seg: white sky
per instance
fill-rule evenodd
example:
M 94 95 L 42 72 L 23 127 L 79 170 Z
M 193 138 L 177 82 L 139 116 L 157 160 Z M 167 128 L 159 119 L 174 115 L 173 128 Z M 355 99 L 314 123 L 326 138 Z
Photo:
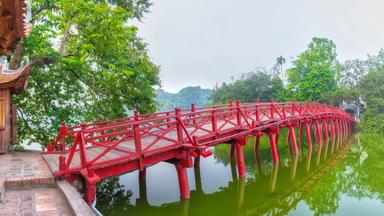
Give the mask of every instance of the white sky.
M 163 88 L 167 91 L 176 92 L 186 86 L 201 86 L 207 88 L 212 88 L 216 82 L 229 81 L 231 76 L 238 76 L 242 73 L 250 71 L 259 66 L 270 68 L 275 62 L 276 57 L 282 55 L 288 59 L 294 57 L 304 50 L 312 37 L 327 37 L 335 42 L 340 60 L 356 58 L 366 58 L 367 54 L 376 54 L 384 45 L 384 0 L 236 0 L 153 0 L 152 12 L 139 24 L 139 34 L 148 43 L 149 53 L 155 63 L 161 66 L 161 77 Z

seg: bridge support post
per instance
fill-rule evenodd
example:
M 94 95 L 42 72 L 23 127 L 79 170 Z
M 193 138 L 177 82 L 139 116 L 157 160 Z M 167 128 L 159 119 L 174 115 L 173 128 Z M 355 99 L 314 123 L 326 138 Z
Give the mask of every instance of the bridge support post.
M 344 120 L 343 119 L 343 124 L 344 128 L 345 140 L 347 138 L 348 134 L 347 122 Z
M 255 153 L 259 153 L 260 137 L 264 136 L 263 135 L 263 132 L 257 132 L 255 136 L 255 138 L 254 149 Z
M 233 182 L 237 181 L 238 177 L 237 176 L 236 167 L 236 163 L 234 159 L 234 157 L 230 159 L 230 164 L 232 179 L 232 181 L 235 181 Z
M 178 177 L 179 186 L 181 199 L 184 200 L 190 199 L 190 193 L 188 179 L 186 167 L 184 166 L 179 162 L 175 164 L 175 165 Z
M 341 139 L 342 137 L 341 142 L 342 140 L 341 145 L 343 145 L 345 138 L 344 122 L 342 119 L 341 119 L 340 121 L 341 135 L 342 133 Z
M 237 140 L 235 144 L 237 161 L 238 170 L 239 178 L 242 178 L 246 176 L 246 172 L 244 158 L 242 145 L 245 145 L 247 140 L 246 137 L 242 137 L 241 139 Z
M 340 131 L 339 120 L 337 119 L 335 120 L 336 126 L 336 135 L 339 136 L 340 136 Z
M 293 152 L 295 156 L 298 154 L 298 150 L 296 136 L 293 125 L 291 124 L 293 123 L 289 123 L 289 126 L 288 124 L 289 129 L 288 136 L 291 141 L 291 143 L 293 147 Z M 287 143 L 288 145 L 290 144 L 288 143 Z
M 85 197 L 85 202 L 86 200 L 87 204 L 91 206 L 94 202 L 96 198 L 96 183 L 92 183 L 88 184 L 87 182 Z
M 270 146 L 272 155 L 273 163 L 279 163 L 279 159 L 277 147 L 276 139 L 278 131 L 278 129 L 276 128 L 270 128 L 268 132 L 270 142 Z
M 303 144 L 303 137 L 302 139 L 303 134 L 302 136 L 303 130 L 303 123 L 304 123 L 303 121 L 299 121 L 299 132 L 298 134 L 299 138 L 298 136 L 299 140 L 299 145 L 301 153 L 301 154 L 300 158 L 304 153 Z
M 322 137 L 319 126 L 319 121 L 317 118 L 315 121 L 315 127 L 316 133 L 315 131 L 316 136 L 316 140 L 317 144 L 321 145 L 323 141 L 322 138 Z
M 234 159 L 236 150 L 235 147 L 234 143 L 233 145 L 232 143 L 230 146 L 230 158 L 231 160 Z
M 87 204 L 91 206 L 94 202 L 96 198 L 96 183 L 100 182 L 101 180 L 101 178 L 97 175 L 94 172 L 92 168 L 85 168 L 80 171 L 80 172 L 83 177 L 84 177 L 86 186 L 85 191 L 84 199 L 87 203 Z
M 326 117 L 324 117 L 322 121 L 322 124 L 323 132 L 325 135 L 325 142 L 328 142 L 329 141 L 329 137 L 328 122 L 328 118 Z
M 331 118 L 329 122 L 330 124 L 331 135 L 332 139 L 335 139 L 335 133 L 334 120 L 332 119 Z
M 261 173 L 261 159 L 259 149 L 260 141 L 260 137 L 264 136 L 263 135 L 263 132 L 256 132 L 255 136 L 254 151 L 254 156 L 255 162 L 260 173 Z
M 200 163 L 200 156 L 198 156 L 195 158 L 194 165 L 194 169 L 195 183 L 195 187 L 196 193 L 200 194 L 201 192 L 202 194 L 202 184 L 201 180 Z
M 136 202 L 136 205 L 139 206 L 148 206 L 147 192 L 146 175 L 146 168 L 144 168 L 143 171 L 139 171 L 139 197 Z
M 144 169 L 141 171 L 139 169 L 139 180 L 144 180 L 145 182 L 146 178 L 146 168 L 142 168 Z
M 307 136 L 308 148 L 310 150 L 312 150 L 312 144 L 311 133 L 310 124 L 310 120 L 307 119 L 305 122 L 306 136 Z

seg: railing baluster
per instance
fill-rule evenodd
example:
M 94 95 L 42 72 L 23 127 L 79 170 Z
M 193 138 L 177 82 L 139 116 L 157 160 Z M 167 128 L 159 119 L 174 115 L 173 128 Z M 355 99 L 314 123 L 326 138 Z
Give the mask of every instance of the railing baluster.
M 181 116 L 180 109 L 178 108 L 175 109 L 176 121 L 176 126 L 177 134 L 178 142 L 181 143 L 182 143 L 184 139 L 183 140 L 183 135 L 181 123 Z
M 260 122 L 260 118 L 259 107 L 259 99 L 257 99 L 256 102 L 256 112 L 255 110 L 256 118 L 256 124 Z
M 66 123 L 64 120 L 62 123 L 61 139 L 63 140 L 61 140 L 60 151 L 64 152 L 66 148 Z
M 140 158 L 142 155 L 142 146 L 141 142 L 140 125 L 138 124 L 134 124 L 133 126 L 134 134 L 135 148 L 136 152 L 139 156 Z M 135 121 L 139 121 L 139 113 L 136 111 L 134 111 L 134 119 Z
M 238 127 L 241 127 L 241 120 L 240 105 L 240 101 L 238 100 L 236 100 L 236 106 L 237 110 L 236 114 L 237 124 Z
M 212 127 L 212 131 L 215 136 L 217 135 L 217 119 L 215 109 L 213 106 L 212 115 L 212 123 L 211 121 Z
M 196 124 L 196 114 L 195 113 L 196 109 L 195 104 L 191 104 L 191 108 L 192 116 L 193 119 L 192 122 L 195 127 Z
M 170 121 L 170 117 L 169 119 L 170 113 L 168 112 L 166 113 L 167 119 L 166 120 L 167 124 L 167 128 L 170 128 L 171 126 Z
M 81 130 L 80 134 L 80 138 L 79 143 L 80 152 L 81 164 L 84 169 L 87 165 L 87 154 L 85 144 L 85 139 L 84 134 Z
M 135 148 L 137 155 L 138 153 L 141 158 L 142 153 L 141 136 L 140 132 L 140 128 L 139 126 L 135 126 L 134 129 L 134 134 Z

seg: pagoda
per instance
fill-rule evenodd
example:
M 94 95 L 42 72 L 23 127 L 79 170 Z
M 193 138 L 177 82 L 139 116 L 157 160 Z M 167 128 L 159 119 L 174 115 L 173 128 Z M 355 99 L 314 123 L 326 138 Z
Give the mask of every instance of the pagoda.
M 22 42 L 23 38 L 27 36 L 31 30 L 31 25 L 28 23 L 30 19 L 30 9 L 26 0 L 0 0 L 0 55 L 2 56 L 0 59 L 0 154 L 7 153 L 11 145 L 17 143 L 17 125 L 16 127 L 17 110 L 16 105 L 12 104 L 11 99 L 11 94 L 18 94 L 24 90 L 25 90 L 27 83 L 27 77 L 29 73 L 28 61 L 23 61 L 19 68 L 10 68 L 8 61 L 9 56 L 14 52 L 18 44 Z

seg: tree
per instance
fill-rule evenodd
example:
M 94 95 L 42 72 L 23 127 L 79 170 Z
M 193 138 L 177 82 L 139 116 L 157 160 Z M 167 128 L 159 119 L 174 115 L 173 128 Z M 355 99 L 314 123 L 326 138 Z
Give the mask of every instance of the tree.
M 33 0 L 32 7 L 34 29 L 26 40 L 20 56 L 27 55 L 31 58 L 32 69 L 29 79 L 29 87 L 23 94 L 13 97 L 13 102 L 18 105 L 19 129 L 19 139 L 44 144 L 49 140 L 53 138 L 63 120 L 67 121 L 70 125 L 99 120 L 120 117 L 126 115 L 128 110 L 137 110 L 141 112 L 148 112 L 156 110 L 153 100 L 155 96 L 155 86 L 160 84 L 159 75 L 159 67 L 152 63 L 148 56 L 145 43 L 137 35 L 138 28 L 128 23 L 134 19 L 140 19 L 148 10 L 150 3 L 146 0 L 139 1 L 105 0 Z M 19 55 L 12 58 L 21 58 Z
M 361 80 L 368 71 L 367 62 L 357 59 L 353 60 L 347 60 L 341 67 L 341 74 L 338 87 L 338 89 L 325 92 L 321 95 L 320 101 L 328 103 L 332 105 L 338 105 L 344 102 L 358 104 L 362 107 L 361 100 L 361 95 L 358 86 Z
M 321 97 L 319 98 L 319 102 L 325 103 L 329 104 L 333 106 L 337 106 L 343 103 L 343 102 L 352 103 L 357 105 L 361 105 L 360 102 L 360 93 L 359 89 L 355 87 L 350 88 L 343 86 L 341 86 L 335 90 L 322 93 Z
M 219 91 L 216 91 L 213 96 L 214 103 L 226 103 L 230 100 L 239 100 L 243 102 L 254 102 L 258 99 L 265 102 L 271 99 L 280 100 L 284 100 L 285 90 L 282 80 L 278 76 L 272 77 L 266 70 L 262 69 L 257 69 L 256 71 L 243 74 L 240 79 L 236 80 L 231 83 L 223 83 Z
M 371 70 L 362 80 L 360 88 L 362 93 L 363 99 L 367 105 L 367 109 L 364 111 L 362 124 L 364 125 L 362 128 L 370 130 L 377 133 L 384 133 L 384 88 L 383 84 L 384 80 L 384 69 Z
M 289 80 L 288 88 L 295 99 L 303 101 L 308 100 L 313 101 L 319 99 L 323 92 L 331 91 L 336 89 L 337 85 L 336 79 L 339 73 L 340 67 L 336 59 L 336 46 L 331 40 L 324 38 L 313 38 L 311 43 L 308 45 L 308 49 L 299 55 L 297 59 L 293 61 L 293 67 L 288 70 L 288 82 Z
M 283 56 L 279 56 L 276 60 L 276 65 L 280 66 L 279 67 L 281 78 L 281 79 L 284 83 L 285 76 L 284 75 L 283 68 L 283 64 L 285 64 L 286 60 Z
M 340 84 L 348 88 L 352 88 L 357 86 L 364 75 L 366 75 L 368 70 L 366 62 L 363 61 L 358 59 L 353 59 L 355 60 L 348 60 L 343 64 L 342 69 L 342 73 L 340 81 Z
M 384 50 L 380 50 L 377 56 L 369 56 L 368 60 L 365 62 L 368 72 L 360 81 L 358 87 L 361 94 L 363 100 L 366 104 L 366 108 L 363 113 L 361 125 L 362 128 L 369 131 L 382 134 L 384 131 L 384 92 L 384 88 L 383 84 L 384 80 Z

